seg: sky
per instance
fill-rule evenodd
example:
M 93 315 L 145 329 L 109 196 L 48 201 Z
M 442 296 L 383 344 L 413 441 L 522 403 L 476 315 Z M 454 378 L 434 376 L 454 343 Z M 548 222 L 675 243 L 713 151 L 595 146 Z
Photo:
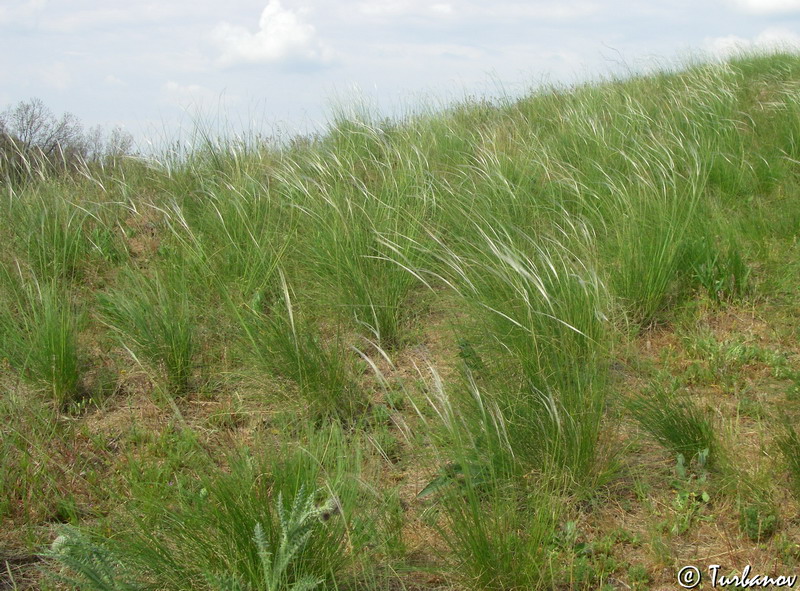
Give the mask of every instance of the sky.
M 377 116 L 401 116 L 422 108 L 439 108 L 467 97 L 499 98 L 518 95 L 545 84 L 572 84 L 605 76 L 673 64 L 692 57 L 720 58 L 736 50 L 757 46 L 800 47 L 800 0 L 567 0 L 559 1 L 395 0 L 99 0 L 0 0 L 0 110 L 36 96 L 55 113 L 72 112 L 87 126 L 124 127 L 142 145 L 173 141 L 200 122 L 207 128 L 276 135 L 321 131 L 336 113 L 359 108 Z

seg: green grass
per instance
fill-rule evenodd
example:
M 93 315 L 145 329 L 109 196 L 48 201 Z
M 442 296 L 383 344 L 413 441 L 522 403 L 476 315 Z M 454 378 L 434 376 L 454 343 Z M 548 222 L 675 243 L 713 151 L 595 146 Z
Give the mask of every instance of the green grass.
M 24 259 L 38 276 L 44 279 L 61 280 L 76 278 L 84 267 L 90 248 L 90 243 L 85 234 L 85 229 L 88 224 L 89 216 L 86 211 L 77 207 L 61 197 L 59 186 L 45 186 L 22 195 L 11 194 L 5 205 L 9 216 L 6 224 L 19 245 L 16 251 L 24 254 Z
M 295 308 L 288 287 L 284 281 L 282 298 L 269 307 L 262 303 L 258 306 L 249 309 L 240 317 L 246 338 L 243 345 L 252 347 L 251 354 L 263 368 L 275 375 L 293 381 L 313 418 L 318 419 L 335 418 L 347 421 L 355 419 L 366 410 L 367 398 L 355 378 L 354 364 L 357 358 L 357 352 L 346 345 L 341 334 L 337 333 L 327 336 Z
M 418 283 L 413 273 L 423 258 L 420 249 L 414 247 L 423 230 L 430 207 L 428 191 L 420 178 L 419 159 L 402 140 L 393 146 L 389 136 L 379 128 L 363 124 L 346 134 L 341 130 L 332 131 L 331 142 L 338 142 L 335 149 L 305 155 L 296 165 L 293 177 L 279 177 L 304 215 L 299 229 L 310 274 L 302 278 L 318 285 L 319 299 L 327 299 L 341 317 L 355 323 L 363 334 L 385 349 L 396 348 L 403 344 L 405 324 L 410 314 L 410 295 Z M 317 182 L 309 183 L 302 173 L 312 173 Z
M 204 281 L 210 281 L 223 298 L 236 303 L 247 302 L 275 291 L 275 270 L 282 256 L 287 239 L 295 232 L 291 209 L 287 212 L 269 191 L 266 185 L 245 174 L 230 181 L 207 180 L 197 195 L 181 198 L 182 206 L 175 204 L 171 212 L 175 218 L 171 223 L 181 252 L 191 253 L 194 265 Z
M 0 284 L 2 299 L 7 306 L 0 314 L 0 355 L 38 388 L 46 391 L 50 399 L 59 407 L 79 399 L 83 393 L 81 353 L 78 341 L 78 335 L 82 322 L 82 316 L 76 308 L 71 290 L 54 282 L 44 283 L 4 267 L 0 272 Z
M 150 159 L 124 159 L 109 167 L 90 165 L 80 174 L 4 180 L 0 234 L 0 542 L 33 555 L 48 547 L 64 522 L 73 526 L 47 564 L 74 582 L 35 581 L 41 587 L 204 589 L 377 589 L 446 586 L 461 590 L 670 586 L 688 547 L 713 556 L 711 518 L 736 554 L 750 558 L 754 540 L 775 564 L 793 554 L 765 541 L 794 539 L 797 439 L 793 429 L 770 434 L 768 417 L 797 418 L 798 294 L 800 58 L 777 52 L 567 87 L 541 88 L 515 100 L 468 100 L 389 122 L 362 110 L 336 113 L 327 132 L 278 144 L 256 137 L 214 137 L 201 123 L 192 139 Z M 632 514 L 644 523 L 646 542 L 623 536 Z M 340 512 L 322 524 L 317 513 L 333 499 Z M 763 474 L 789 474 L 764 485 Z
M 464 490 L 447 497 L 447 528 L 445 535 L 456 561 L 452 566 L 462 584 L 475 589 L 543 589 L 551 587 L 557 567 L 551 564 L 553 535 L 559 519 L 558 502 L 546 492 L 527 488 L 512 488 L 487 491 L 476 489 L 468 476 Z
M 784 426 L 784 431 L 778 438 L 776 443 L 785 463 L 789 477 L 790 486 L 794 495 L 800 497 L 800 436 L 792 425 L 787 422 Z
M 722 451 L 709 415 L 698 408 L 697 404 L 688 397 L 661 389 L 643 394 L 627 403 L 629 410 L 644 430 L 675 454 L 681 455 L 689 462 L 697 458 L 704 467 L 720 464 Z
M 124 520 L 129 526 L 106 538 L 72 529 L 65 529 L 47 555 L 65 567 L 60 576 L 89 589 L 119 589 L 152 586 L 174 589 L 288 589 L 311 588 L 347 579 L 347 573 L 374 535 L 377 513 L 361 506 L 371 495 L 360 486 L 361 455 L 345 439 L 341 430 L 334 427 L 324 430 L 307 429 L 309 436 L 304 447 L 284 445 L 268 453 L 254 453 L 244 450 L 229 458 L 227 470 L 211 470 L 179 487 L 164 484 L 141 489 L 142 494 Z
M 445 269 L 447 283 L 454 287 L 474 317 L 482 320 L 473 338 L 490 357 L 501 362 L 493 371 L 484 372 L 487 383 L 480 395 L 502 415 L 513 455 L 528 469 L 545 466 L 559 466 L 577 481 L 592 477 L 597 468 L 600 424 L 606 392 L 604 381 L 606 315 L 609 309 L 605 287 L 593 268 L 590 251 L 586 243 L 591 237 L 586 228 L 566 217 L 563 221 L 562 235 L 550 238 L 542 236 L 535 242 L 520 231 L 512 232 L 487 222 L 475 228 L 476 242 L 465 247 L 464 255 L 443 247 L 440 265 Z M 467 404 L 471 405 L 476 398 L 468 397 Z
M 152 277 L 129 271 L 126 278 L 125 287 L 100 296 L 103 321 L 115 334 L 119 343 L 137 363 L 145 365 L 156 375 L 164 374 L 168 393 L 173 396 L 187 393 L 190 388 L 196 361 L 195 325 L 190 304 L 189 285 L 180 273 L 174 270 L 158 273 Z
M 76 467 L 79 471 L 84 467 L 77 464 L 71 466 L 67 463 L 64 445 L 55 445 L 53 441 L 70 441 L 74 436 L 71 426 L 58 422 L 58 413 L 48 404 L 11 395 L 5 395 L 0 406 L 0 417 L 4 423 L 0 461 L 0 491 L 4 500 L 0 505 L 3 520 L 8 522 L 21 517 L 33 528 L 37 523 L 58 517 L 69 496 L 75 489 L 75 474 L 71 471 Z M 72 481 L 72 488 L 66 485 Z M 61 518 L 69 517 L 62 513 Z

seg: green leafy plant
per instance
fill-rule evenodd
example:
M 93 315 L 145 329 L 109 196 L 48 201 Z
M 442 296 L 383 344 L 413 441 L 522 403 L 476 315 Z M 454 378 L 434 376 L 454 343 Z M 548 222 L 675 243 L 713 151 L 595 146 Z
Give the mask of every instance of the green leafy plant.
M 754 501 L 741 503 L 739 510 L 739 524 L 742 531 L 750 540 L 758 542 L 765 540 L 773 536 L 777 530 L 778 522 L 778 513 L 776 508 L 773 504 L 763 500 L 756 500 Z
M 705 470 L 708 457 L 708 449 L 700 452 L 696 457 L 696 462 L 699 474 L 691 473 L 683 454 L 678 454 L 675 468 L 677 477 L 673 482 L 676 492 L 672 506 L 675 513 L 675 522 L 672 527 L 672 533 L 678 535 L 682 534 L 689 530 L 696 519 L 701 515 L 704 508 L 712 500 L 707 490 L 707 474 Z
M 347 569 L 368 543 L 375 543 L 377 513 L 364 500 L 357 476 L 361 463 L 357 448 L 346 442 L 340 428 L 334 424 L 324 429 L 308 427 L 306 447 L 283 445 L 276 454 L 254 456 L 242 450 L 231 458 L 226 470 L 206 466 L 200 481 L 174 470 L 168 481 L 156 482 L 147 463 L 136 461 L 128 478 L 133 497 L 128 504 L 129 512 L 121 516 L 114 537 L 103 536 L 99 531 L 82 530 L 83 539 L 91 540 L 91 545 L 81 544 L 59 564 L 90 590 L 93 578 L 112 584 L 138 582 L 144 587 L 190 591 L 197 589 L 239 589 L 306 590 L 347 578 Z M 95 566 L 92 548 L 100 548 L 103 560 Z M 325 474 L 325 485 L 321 489 L 315 485 Z
M 631 586 L 631 588 L 637 591 L 643 591 L 649 588 L 652 578 L 646 567 L 639 564 L 628 566 L 628 580 Z
M 256 545 L 262 573 L 262 584 L 256 588 L 267 591 L 311 591 L 320 585 L 325 580 L 308 574 L 288 584 L 288 569 L 305 547 L 323 517 L 330 514 L 335 508 L 335 502 L 331 500 L 319 507 L 315 505 L 316 492 L 307 493 L 301 486 L 288 512 L 280 492 L 275 506 L 278 517 L 279 540 L 277 547 L 273 549 L 260 522 L 255 525 L 254 541 Z M 233 575 L 225 577 L 215 576 L 210 578 L 220 591 L 249 591 L 255 588 Z
M 707 293 L 709 297 L 718 302 L 728 300 L 735 300 L 745 295 L 750 287 L 750 269 L 742 256 L 739 248 L 733 245 L 729 246 L 727 250 L 720 252 L 712 246 L 704 239 L 695 256 L 695 260 L 690 261 L 693 275 L 695 279 Z
M 267 591 L 311 591 L 323 583 L 323 578 L 305 575 L 295 579 L 290 583 L 289 572 L 323 518 L 334 510 L 336 504 L 332 500 L 320 507 L 315 504 L 316 492 L 307 493 L 302 486 L 288 510 L 280 492 L 276 503 L 278 541 L 274 549 L 261 523 L 255 524 L 253 540 L 256 546 L 261 574 L 259 584 L 253 586 L 234 574 L 224 575 L 208 574 L 206 579 L 218 591 L 250 591 L 258 588 Z M 78 529 L 65 527 L 44 556 L 56 561 L 73 573 L 73 576 L 57 575 L 59 580 L 97 591 L 130 591 L 144 589 L 150 587 L 142 582 L 131 582 L 129 570 L 122 559 L 114 555 L 114 551 L 104 544 L 92 541 Z
M 739 526 L 742 533 L 750 540 L 756 542 L 762 542 L 771 538 L 777 531 L 780 524 L 780 514 L 774 498 L 772 486 L 774 482 L 771 473 L 766 473 L 760 478 L 755 474 L 743 473 L 737 483 L 737 505 L 739 516 Z
M 124 565 L 107 546 L 92 540 L 78 529 L 73 527 L 63 527 L 44 556 L 47 559 L 54 561 L 73 573 L 71 576 L 63 573 L 51 573 L 59 581 L 83 589 L 89 589 L 93 591 L 141 591 L 147 588 L 143 583 L 130 579 Z

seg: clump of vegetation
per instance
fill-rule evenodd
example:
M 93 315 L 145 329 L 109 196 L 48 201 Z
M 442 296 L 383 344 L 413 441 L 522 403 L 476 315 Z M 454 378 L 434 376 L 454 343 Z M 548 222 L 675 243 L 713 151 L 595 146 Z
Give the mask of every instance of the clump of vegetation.
M 99 126 L 86 131 L 78 119 L 68 112 L 57 118 L 38 98 L 20 102 L 0 113 L 0 179 L 15 184 L 36 180 L 85 169 L 91 164 L 113 162 L 130 154 L 133 144 L 132 135 L 117 127 L 107 136 Z
M 189 286 L 184 277 L 173 270 L 150 277 L 132 271 L 128 272 L 125 288 L 101 295 L 101 304 L 104 321 L 115 333 L 119 342 L 138 363 L 147 364 L 155 372 L 165 371 L 169 394 L 181 395 L 187 393 L 190 387 L 196 354 L 195 327 L 190 303 Z
M 712 424 L 707 414 L 702 412 L 692 400 L 686 396 L 680 396 L 662 389 L 657 389 L 631 400 L 628 404 L 631 413 L 645 431 L 674 453 L 690 461 L 696 458 L 700 459 L 703 465 L 713 466 L 719 463 L 721 450 Z
M 315 493 L 306 493 L 301 487 L 289 510 L 285 506 L 280 492 L 275 505 L 277 517 L 276 532 L 269 532 L 274 538 L 277 533 L 277 543 L 273 546 L 261 522 L 255 524 L 253 538 L 261 572 L 249 573 L 261 576 L 255 581 L 246 583 L 240 575 L 232 573 L 221 574 L 207 571 L 203 573 L 210 587 L 218 590 L 243 591 L 260 588 L 269 591 L 311 591 L 324 582 L 324 577 L 316 578 L 310 574 L 292 577 L 298 557 L 305 549 L 323 517 L 334 510 L 334 501 L 319 507 L 315 506 Z M 141 589 L 146 583 L 129 578 L 134 576 L 122 557 L 115 557 L 115 551 L 106 543 L 93 541 L 85 534 L 74 528 L 65 528 L 51 545 L 49 552 L 45 556 L 58 562 L 75 574 L 71 576 L 59 575 L 60 581 L 96 591 Z
M 127 525 L 110 538 L 73 528 L 64 528 L 46 555 L 65 568 L 57 574 L 60 578 L 90 589 L 129 589 L 153 586 L 178 590 L 203 589 L 312 589 L 346 574 L 347 567 L 357 563 L 358 553 L 375 541 L 372 536 L 380 516 L 376 511 L 358 508 L 368 496 L 356 480 L 361 469 L 359 453 L 353 453 L 341 430 L 334 426 L 310 434 L 306 449 L 284 447 L 273 457 L 238 454 L 229 458 L 227 471 L 215 470 L 181 488 L 172 483 L 144 486 L 134 506 L 121 520 Z M 321 480 L 325 486 L 315 488 Z
M 740 514 L 739 519 L 741 531 L 752 541 L 759 542 L 772 537 L 777 530 L 778 522 L 778 513 L 776 508 L 773 504 L 763 501 L 750 502 L 742 503 L 739 510 Z
M 361 389 L 354 376 L 354 363 L 355 351 L 348 350 L 339 333 L 326 338 L 319 329 L 297 311 L 293 305 L 288 286 L 283 282 L 283 299 L 268 310 L 252 307 L 240 318 L 247 337 L 244 344 L 252 346 L 255 357 L 265 368 L 279 376 L 293 381 L 312 415 L 315 419 L 336 418 L 347 421 L 355 418 L 366 410 L 367 402 L 365 392 Z
M 791 535 L 783 487 L 800 494 L 796 357 L 800 211 L 800 57 L 780 52 L 571 87 L 542 89 L 513 101 L 470 101 L 388 122 L 364 112 L 337 113 L 327 133 L 278 144 L 259 137 L 215 137 L 200 125 L 194 138 L 149 159 L 131 157 L 121 135 L 104 144 L 70 117 L 55 118 L 36 101 L 0 114 L 0 392 L 0 527 L 4 541 L 32 556 L 63 532 L 45 561 L 62 585 L 96 589 L 380 589 L 437 585 L 465 589 L 594 589 L 622 583 L 638 589 L 673 584 L 679 537 L 703 544 L 712 519 L 738 549 Z M 796 551 L 778 542 L 761 548 L 776 560 L 796 560 Z M 625 532 L 630 514 L 646 522 L 644 539 Z M 0 585 L 21 587 L 15 567 L 1 568 Z M 767 418 L 783 413 L 787 427 L 772 440 Z M 790 478 L 760 485 L 756 475 L 783 472 Z M 667 452 L 655 454 L 645 438 L 656 440 Z M 773 440 L 781 456 L 764 453 Z
M 80 398 L 83 394 L 82 365 L 78 336 L 83 318 L 73 302 L 70 290 L 54 282 L 41 282 L 24 274 L 21 270 L 13 271 L 4 267 L 0 271 L 0 288 L 5 309 L 0 314 L 0 355 L 36 386 L 48 392 L 51 399 L 59 408 Z
M 784 426 L 784 431 L 778 438 L 776 442 L 779 450 L 788 469 L 789 479 L 793 493 L 800 499 L 800 436 L 795 428 L 789 423 L 785 421 Z

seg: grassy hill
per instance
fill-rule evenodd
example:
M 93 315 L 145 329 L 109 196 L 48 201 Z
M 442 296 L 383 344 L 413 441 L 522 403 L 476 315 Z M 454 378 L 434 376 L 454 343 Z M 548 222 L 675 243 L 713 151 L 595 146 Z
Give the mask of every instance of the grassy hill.
M 800 405 L 800 56 L 770 54 L 570 88 L 545 89 L 513 103 L 469 102 L 399 122 L 341 117 L 326 134 L 277 149 L 255 141 L 211 138 L 154 160 L 129 159 L 2 186 L 0 229 L 0 539 L 0 588 L 220 590 L 403 589 L 675 589 L 680 568 L 695 564 L 708 584 L 712 563 L 724 574 L 792 575 L 800 563 L 800 439 L 796 427 Z

